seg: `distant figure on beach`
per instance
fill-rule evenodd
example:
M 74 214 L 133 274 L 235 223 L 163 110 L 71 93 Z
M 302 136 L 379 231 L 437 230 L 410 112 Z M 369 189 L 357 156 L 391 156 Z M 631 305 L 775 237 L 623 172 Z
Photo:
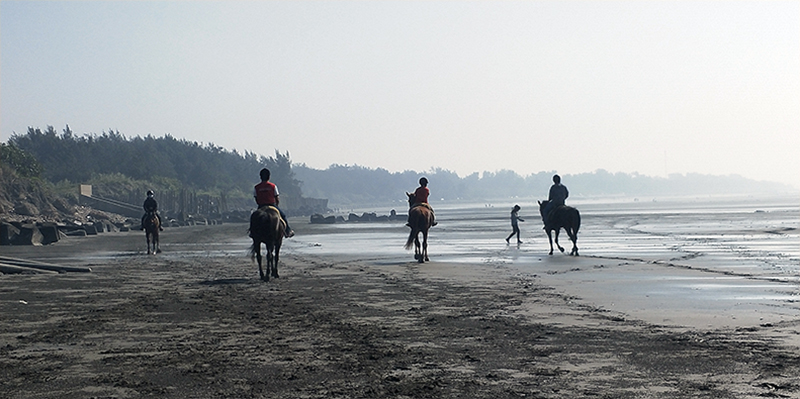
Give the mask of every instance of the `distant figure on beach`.
M 414 193 L 414 202 L 409 209 L 411 209 L 417 206 L 423 206 L 429 209 L 434 217 L 433 212 L 434 212 L 428 201 L 428 198 L 430 194 L 430 191 L 427 186 L 428 185 L 428 181 L 426 177 L 421 177 L 419 180 L 420 187 L 417 188 Z M 436 226 L 438 223 L 434 220 L 431 226 Z M 411 227 L 410 220 L 410 216 L 408 221 L 407 226 Z
M 284 212 L 278 207 L 279 201 L 279 192 L 277 186 L 273 183 L 269 181 L 271 174 L 268 168 L 262 168 L 260 174 L 261 182 L 254 187 L 254 197 L 257 204 L 258 208 L 269 206 L 275 207 L 278 211 L 285 224 L 285 237 L 289 238 L 295 235 L 288 223 L 288 220 Z
M 148 190 L 146 194 L 147 196 L 143 204 L 143 208 L 145 212 L 141 219 L 141 225 L 140 230 L 145 230 L 145 219 L 149 213 L 153 213 L 158 218 L 159 224 L 159 230 L 163 231 L 162 223 L 161 218 L 158 212 L 158 206 L 157 202 L 154 198 L 154 193 L 152 190 Z
M 512 232 L 506 239 L 506 243 L 510 243 L 509 241 L 516 233 L 517 237 L 517 243 L 522 244 L 520 236 L 520 230 L 518 225 L 518 221 L 525 221 L 517 215 L 521 208 L 519 205 L 515 205 L 511 211 L 511 220 Z
M 552 212 L 555 209 L 560 206 L 564 206 L 569 194 L 567 187 L 561 184 L 561 177 L 557 174 L 552 177 L 554 184 L 550 187 L 548 201 L 549 201 L 544 211 L 546 217 L 545 224 L 545 228 L 550 225 Z

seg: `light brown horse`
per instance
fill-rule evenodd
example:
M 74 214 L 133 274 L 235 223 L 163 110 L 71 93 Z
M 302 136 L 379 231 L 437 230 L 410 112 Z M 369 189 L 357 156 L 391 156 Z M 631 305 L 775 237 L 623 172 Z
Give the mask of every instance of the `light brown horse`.
M 411 231 L 405 246 L 407 250 L 411 248 L 412 242 L 415 246 L 415 258 L 419 263 L 423 263 L 429 261 L 427 247 L 428 232 L 433 223 L 434 218 L 433 213 L 427 204 L 421 204 L 414 206 L 415 202 L 415 198 L 414 194 L 406 192 L 409 201 L 409 205 L 412 206 L 409 210 L 409 223 Z M 420 244 L 419 233 L 423 234 L 423 240 Z
M 144 219 L 144 228 L 146 236 L 147 242 L 147 253 L 152 254 L 161 253 L 159 242 L 160 221 L 155 212 L 148 212 Z M 151 241 L 152 243 L 152 250 L 151 247 Z
M 269 281 L 271 277 L 278 278 L 278 265 L 280 249 L 285 230 L 285 221 L 281 218 L 277 208 L 270 206 L 263 206 L 252 213 L 250 220 L 250 226 L 249 231 L 253 241 L 250 251 L 251 259 L 256 258 L 258 263 L 260 276 L 263 281 Z M 261 246 L 262 243 L 266 245 L 267 253 L 266 273 L 262 268 L 262 261 Z

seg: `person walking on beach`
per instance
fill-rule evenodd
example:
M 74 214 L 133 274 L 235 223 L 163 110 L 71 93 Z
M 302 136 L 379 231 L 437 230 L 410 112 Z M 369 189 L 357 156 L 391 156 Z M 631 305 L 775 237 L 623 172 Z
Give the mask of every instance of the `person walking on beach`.
M 434 219 L 432 226 L 436 226 L 438 224 L 435 220 L 434 212 L 432 208 L 428 202 L 428 198 L 430 194 L 430 191 L 427 186 L 428 185 L 428 181 L 426 177 L 421 177 L 419 180 L 420 187 L 417 188 L 414 193 L 414 204 L 411 205 L 410 209 L 419 206 L 424 206 L 430 210 L 432 215 Z M 410 218 L 406 226 L 410 226 Z
M 261 208 L 267 206 L 272 206 L 278 209 L 280 215 L 286 224 L 285 235 L 288 238 L 294 236 L 294 232 L 290 227 L 285 213 L 278 207 L 279 201 L 279 192 L 277 186 L 273 183 L 269 181 L 271 173 L 268 168 L 262 168 L 260 174 L 261 182 L 254 187 L 254 195 L 258 208 Z
M 568 198 L 569 194 L 567 187 L 561 184 L 561 179 L 559 175 L 555 174 L 552 179 L 554 183 L 550 188 L 549 192 L 548 201 L 549 201 L 544 212 L 546 216 L 545 225 L 545 230 L 550 223 L 552 211 L 556 209 L 557 207 L 565 205 L 565 200 Z
M 520 230 L 518 225 L 518 221 L 524 221 L 524 219 L 520 218 L 518 214 L 519 210 L 521 209 L 519 205 L 515 205 L 511 211 L 511 218 L 512 232 L 506 239 L 506 243 L 510 243 L 509 241 L 516 233 L 517 237 L 517 243 L 522 244 L 520 236 Z

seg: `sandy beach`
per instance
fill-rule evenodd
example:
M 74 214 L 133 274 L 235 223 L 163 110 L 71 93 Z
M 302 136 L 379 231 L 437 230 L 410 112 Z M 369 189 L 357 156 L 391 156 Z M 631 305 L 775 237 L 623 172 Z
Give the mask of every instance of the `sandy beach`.
M 0 397 L 19 398 L 465 398 L 735 398 L 800 397 L 800 262 L 798 205 L 789 199 L 755 205 L 745 201 L 677 203 L 653 202 L 596 203 L 576 201 L 584 219 L 578 241 L 582 256 L 547 255 L 548 243 L 532 205 L 522 203 L 523 245 L 507 245 L 509 204 L 437 206 L 439 225 L 431 232 L 430 263 L 418 264 L 402 247 L 409 230 L 401 223 L 310 225 L 305 218 L 292 221 L 298 236 L 286 241 L 281 255 L 280 278 L 263 284 L 247 254 L 246 225 L 236 224 L 167 229 L 162 236 L 162 254 L 148 257 L 141 232 L 111 233 L 85 238 L 69 238 L 44 247 L 0 247 L 0 255 L 92 268 L 92 273 L 0 275 Z

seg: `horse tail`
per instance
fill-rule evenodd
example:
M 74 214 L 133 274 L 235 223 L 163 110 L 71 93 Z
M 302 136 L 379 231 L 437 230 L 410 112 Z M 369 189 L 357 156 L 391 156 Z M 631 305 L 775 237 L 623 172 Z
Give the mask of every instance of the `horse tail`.
M 577 236 L 581 223 L 581 219 L 579 211 L 577 209 L 573 208 L 574 211 L 571 218 L 574 232 L 574 235 Z
M 278 222 L 276 223 L 275 230 L 275 236 L 278 240 L 282 241 L 283 236 L 286 229 L 287 222 L 282 218 L 278 215 Z
M 257 253 L 256 248 L 257 245 L 260 245 L 260 242 L 254 240 L 253 244 L 250 247 L 248 251 L 251 261 L 254 261 Z
M 412 226 L 412 229 L 410 233 L 407 241 L 405 244 L 404 248 L 407 250 L 411 249 L 412 246 L 414 242 L 415 235 L 416 232 L 414 228 Z

